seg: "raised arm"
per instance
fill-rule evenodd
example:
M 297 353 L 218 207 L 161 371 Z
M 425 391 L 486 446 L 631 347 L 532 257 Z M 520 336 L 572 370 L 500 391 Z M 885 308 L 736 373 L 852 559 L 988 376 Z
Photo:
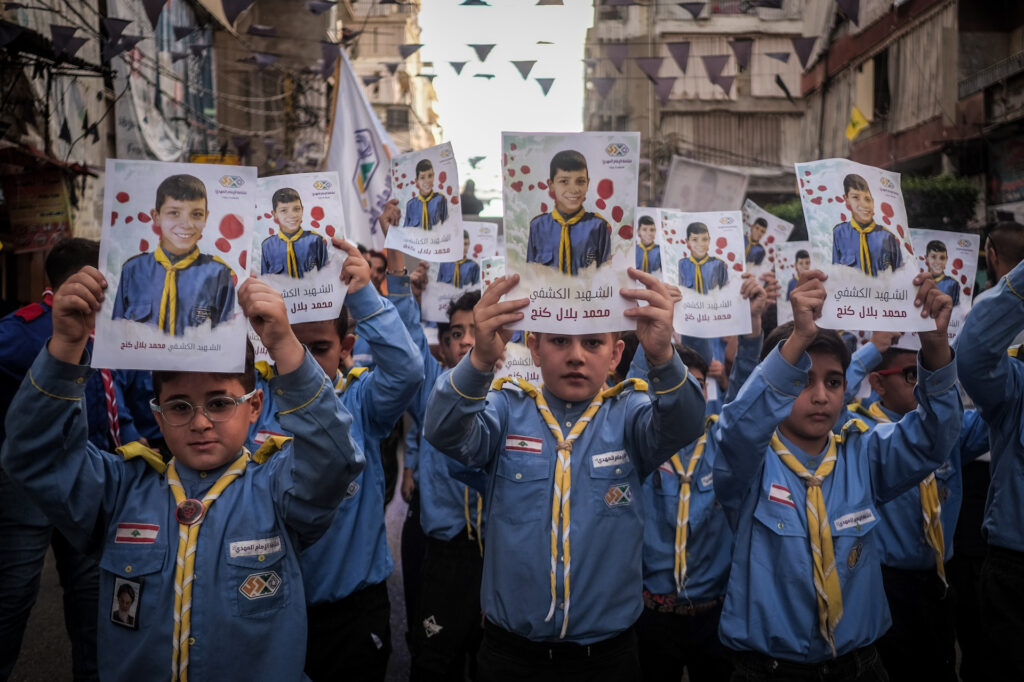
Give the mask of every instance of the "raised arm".
M 727 403 L 733 400 L 758 363 L 762 345 L 762 316 L 769 302 L 767 291 L 753 274 L 745 272 L 742 276 L 741 296 L 750 302 L 751 333 L 739 337 L 737 349 L 729 379 L 729 385 L 723 402 Z

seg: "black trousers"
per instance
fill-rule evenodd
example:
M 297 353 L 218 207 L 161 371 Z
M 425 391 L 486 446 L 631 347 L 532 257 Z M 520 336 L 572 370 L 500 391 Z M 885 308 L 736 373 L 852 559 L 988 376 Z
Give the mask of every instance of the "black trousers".
M 426 537 L 420 522 L 420 501 L 418 488 L 415 488 L 409 503 L 401 534 L 401 562 L 407 626 L 406 641 L 408 648 L 412 651 L 412 639 L 411 626 L 416 620 L 421 583 L 420 576 L 426 548 Z
M 984 629 L 981 617 L 980 602 L 980 582 L 981 572 L 987 552 L 987 544 L 981 534 L 984 512 L 990 480 L 990 462 L 977 460 L 966 465 L 963 472 L 963 500 L 954 538 L 955 555 L 947 564 L 947 576 L 955 595 L 957 641 L 960 649 L 960 679 L 964 682 L 987 682 L 992 679 L 989 670 L 983 635 Z
M 426 549 L 420 574 L 420 587 L 417 616 L 408 623 L 412 648 L 412 674 L 410 679 L 416 682 L 430 680 L 462 680 L 467 663 L 472 671 L 482 636 L 481 622 L 480 589 L 482 574 L 482 558 L 476 538 L 470 541 L 464 531 L 448 542 L 427 536 Z
M 896 682 L 926 679 L 930 682 L 957 682 L 955 639 L 955 601 L 953 592 L 945 587 L 935 570 L 921 571 L 903 570 L 882 565 L 883 583 L 893 621 L 892 628 L 874 644 L 891 679 Z
M 732 682 L 759 682 L 773 680 L 827 682 L 887 682 L 889 678 L 876 649 L 872 645 L 850 652 L 830 661 L 816 664 L 803 664 L 778 659 L 752 652 L 735 652 Z
M 641 667 L 644 682 L 680 682 L 685 668 L 689 682 L 695 682 L 728 680 L 732 672 L 732 664 L 729 651 L 720 643 L 718 629 L 722 606 L 721 602 L 705 611 L 691 615 L 659 612 L 645 608 L 636 625 Z
M 384 682 L 388 660 L 391 652 L 390 605 L 386 584 L 383 582 L 363 589 L 337 602 L 311 605 L 307 609 L 308 634 L 305 673 L 315 682 L 334 682 L 342 680 L 356 682 Z
M 611 638 L 588 646 L 562 642 L 534 642 L 507 631 L 487 621 L 484 628 L 484 635 L 478 658 L 478 681 L 483 682 L 603 682 L 611 680 L 633 681 L 641 678 L 636 636 L 632 628 Z
M 1024 680 L 1024 553 L 990 545 L 982 570 L 981 581 L 981 612 L 984 629 L 984 639 L 990 667 L 990 680 Z

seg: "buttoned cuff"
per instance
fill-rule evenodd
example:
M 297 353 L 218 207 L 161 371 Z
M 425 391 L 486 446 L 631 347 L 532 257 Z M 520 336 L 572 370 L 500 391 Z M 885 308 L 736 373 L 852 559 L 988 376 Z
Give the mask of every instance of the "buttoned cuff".
M 474 367 L 470 359 L 471 352 L 465 355 L 448 376 L 449 385 L 462 397 L 473 400 L 482 400 L 486 397 L 494 377 L 493 372 L 481 372 Z
M 88 366 L 91 359 L 88 351 L 83 351 L 82 363 L 78 364 L 67 363 L 54 357 L 48 350 L 49 338 L 29 369 L 28 378 L 33 387 L 42 394 L 57 399 L 79 401 L 84 396 L 86 383 L 95 370 Z
M 763 376 L 767 384 L 777 391 L 785 395 L 796 397 L 801 393 L 807 382 L 807 374 L 813 364 L 807 351 L 803 352 L 797 365 L 791 365 L 781 354 L 780 350 L 786 341 L 782 340 L 772 351 L 760 365 Z
M 353 318 L 357 323 L 367 319 L 381 312 L 384 308 L 384 302 L 377 292 L 372 283 L 367 283 L 365 286 L 355 292 L 348 293 L 346 297 L 345 302 Z
M 936 395 L 944 392 L 955 386 L 957 379 L 957 374 L 955 356 L 955 352 L 951 347 L 951 363 L 932 371 L 928 370 L 922 365 L 920 351 L 917 358 L 918 378 L 918 386 L 923 388 L 928 395 Z
M 411 279 L 409 275 L 398 275 L 386 274 L 386 280 L 388 297 L 403 297 L 411 295 Z
M 298 368 L 287 374 L 274 376 L 270 381 L 270 387 L 280 414 L 285 414 L 293 412 L 312 403 L 323 390 L 333 390 L 333 386 L 307 348 L 303 361 Z
M 650 390 L 656 394 L 666 394 L 679 389 L 687 380 L 687 370 L 677 353 L 673 352 L 672 357 L 668 362 L 660 366 L 649 368 L 647 380 Z

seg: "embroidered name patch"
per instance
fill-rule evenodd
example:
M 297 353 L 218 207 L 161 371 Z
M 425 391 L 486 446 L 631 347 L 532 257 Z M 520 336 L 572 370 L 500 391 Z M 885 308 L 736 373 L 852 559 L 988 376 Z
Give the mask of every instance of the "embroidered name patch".
M 700 486 L 706 487 L 712 484 L 713 480 L 713 473 L 710 473 L 700 478 Z
M 250 574 L 240 586 L 239 590 L 247 599 L 252 600 L 273 596 L 279 589 L 283 582 L 276 572 L 272 571 L 268 572 Z
M 621 450 L 592 455 L 592 463 L 595 468 L 599 468 L 613 466 L 619 466 L 628 462 L 629 458 L 624 450 Z
M 632 498 L 632 493 L 630 484 L 620 484 L 609 487 L 604 497 L 604 501 L 609 508 L 614 508 L 627 506 L 631 504 Z
M 160 525 L 135 523 L 121 523 L 116 526 L 115 543 L 133 543 L 152 544 L 156 541 L 159 531 Z
M 870 508 L 844 515 L 835 519 L 833 523 L 836 530 L 840 531 L 847 528 L 865 525 L 876 520 Z
M 347 487 L 345 495 L 343 499 L 349 499 L 355 496 L 359 492 L 360 488 L 360 484 L 354 481 Z
M 543 449 L 543 441 L 537 438 L 515 435 L 509 435 L 506 439 L 506 450 L 513 451 L 526 452 L 540 454 Z
M 788 488 L 778 484 L 771 484 L 769 495 L 769 500 L 789 506 L 796 509 L 796 506 L 793 500 L 792 495 Z
M 264 555 L 279 552 L 283 548 L 279 535 L 271 538 L 253 540 L 239 541 L 230 543 L 229 548 L 230 557 L 233 558 Z

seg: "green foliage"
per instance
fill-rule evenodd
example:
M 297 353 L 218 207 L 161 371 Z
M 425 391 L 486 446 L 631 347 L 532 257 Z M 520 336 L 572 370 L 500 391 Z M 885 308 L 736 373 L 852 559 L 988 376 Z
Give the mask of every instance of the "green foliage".
M 968 223 L 974 215 L 975 206 L 978 199 L 979 189 L 976 184 L 967 178 L 946 175 L 922 177 L 906 176 L 902 178 L 902 188 L 908 215 L 909 224 L 912 228 L 935 229 L 955 231 L 965 231 L 968 227 Z

